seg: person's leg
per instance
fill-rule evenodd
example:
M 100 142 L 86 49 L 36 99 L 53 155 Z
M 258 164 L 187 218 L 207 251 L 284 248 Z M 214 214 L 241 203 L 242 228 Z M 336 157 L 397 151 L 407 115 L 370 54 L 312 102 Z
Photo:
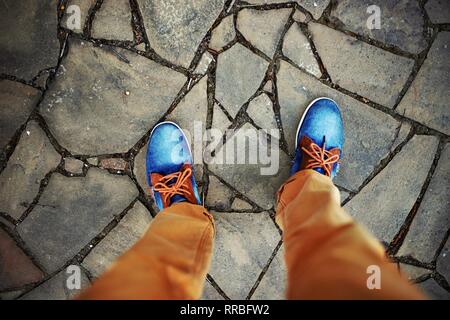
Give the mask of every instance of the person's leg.
M 214 234 L 213 219 L 203 206 L 182 202 L 173 205 L 157 214 L 144 236 L 103 275 L 89 288 L 77 298 L 82 299 L 198 299 L 201 295 L 209 266 L 211 258 Z
M 340 194 L 330 178 L 312 170 L 307 170 L 296 173 L 280 188 L 276 220 L 282 229 L 285 249 L 285 259 L 288 272 L 288 278 L 287 299 L 424 299 L 423 295 L 404 278 L 400 274 L 395 264 L 389 262 L 385 255 L 383 246 L 363 228 L 355 222 L 340 206 Z M 367 281 L 370 275 L 367 271 L 368 267 L 373 265 L 380 267 L 381 283 L 381 289 L 368 290 Z
M 342 118 L 337 104 L 330 99 L 320 98 L 312 102 L 305 112 L 297 130 L 296 151 L 290 179 L 279 189 L 276 219 L 283 231 L 283 236 L 288 277 L 287 299 L 420 299 L 425 297 L 401 275 L 394 264 L 388 261 L 383 247 L 376 239 L 360 226 L 341 208 L 339 191 L 333 184 L 332 179 L 337 173 L 344 142 L 344 136 Z M 372 266 L 380 269 L 381 289 L 369 289 Z
M 213 218 L 202 205 L 193 172 L 193 161 L 188 141 L 180 128 L 172 122 L 162 122 L 153 129 L 149 139 L 146 163 L 148 181 L 155 203 L 161 211 L 153 220 L 143 238 L 115 263 L 112 268 L 102 276 L 89 288 L 78 297 L 81 299 L 196 299 L 200 298 L 211 258 L 214 234 Z

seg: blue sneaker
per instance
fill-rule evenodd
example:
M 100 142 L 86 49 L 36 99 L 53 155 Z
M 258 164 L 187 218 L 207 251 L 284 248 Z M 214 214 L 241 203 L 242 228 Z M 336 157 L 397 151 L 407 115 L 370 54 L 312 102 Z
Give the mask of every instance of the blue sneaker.
M 344 131 L 343 122 L 339 108 L 336 102 L 331 99 L 322 97 L 312 101 L 305 111 L 301 119 L 297 130 L 294 162 L 291 168 L 291 176 L 300 170 L 312 169 L 333 179 L 338 171 L 344 142 Z
M 172 122 L 166 121 L 155 126 L 150 135 L 146 160 L 147 181 L 151 189 L 156 204 L 160 210 L 166 208 L 175 203 L 182 202 L 187 202 L 195 204 L 200 204 L 201 202 L 193 172 L 193 161 L 190 147 L 185 135 L 179 126 Z

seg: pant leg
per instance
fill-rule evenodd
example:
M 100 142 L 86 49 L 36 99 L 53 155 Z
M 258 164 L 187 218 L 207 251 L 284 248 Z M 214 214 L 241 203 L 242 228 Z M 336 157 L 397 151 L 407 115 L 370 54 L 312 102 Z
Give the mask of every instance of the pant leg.
M 201 206 L 183 202 L 175 204 L 159 213 L 153 220 L 144 236 L 89 288 L 82 292 L 78 299 L 197 299 L 201 297 L 206 276 L 211 260 L 214 236 L 214 225 L 212 216 Z
M 422 299 L 425 297 L 399 273 L 395 264 L 391 263 L 386 256 L 382 245 L 370 234 L 353 220 L 340 206 L 340 195 L 338 190 L 333 184 L 331 179 L 312 170 L 306 170 L 296 173 L 279 189 L 276 220 L 283 230 L 283 234 L 285 250 L 285 259 L 288 272 L 288 278 L 287 299 Z M 372 265 L 380 266 L 381 274 L 381 289 L 369 290 L 367 286 L 368 277 L 367 268 Z

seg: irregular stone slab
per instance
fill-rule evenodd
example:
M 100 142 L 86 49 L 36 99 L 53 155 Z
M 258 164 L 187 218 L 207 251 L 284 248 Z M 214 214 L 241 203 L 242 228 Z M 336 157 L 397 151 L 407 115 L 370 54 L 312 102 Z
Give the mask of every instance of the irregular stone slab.
M 99 165 L 98 164 L 98 158 L 96 157 L 91 157 L 93 158 L 88 158 L 87 161 L 90 165 L 95 166 Z
M 57 36 L 57 28 L 58 24 L 57 17 L 57 0 L 47 0 L 43 1 L 27 0 L 21 1 L 9 0 L 1 1 L 0 8 L 0 30 L 8 30 L 0 33 L 0 73 L 12 75 L 22 79 L 29 80 L 38 75 L 41 70 L 56 66 L 58 61 L 60 46 Z
M 3 226 L 8 228 L 13 229 L 15 228 L 15 224 L 4 216 L 0 216 L 0 224 L 3 224 Z
M 434 279 L 429 279 L 426 281 L 418 284 L 418 285 L 429 298 L 435 300 L 449 300 L 450 298 L 450 293 L 440 286 L 439 285 Z
M 189 67 L 197 49 L 206 34 L 222 10 L 224 5 L 224 0 L 193 0 L 185 1 L 181 4 L 178 0 L 137 0 L 143 17 L 147 35 L 149 39 L 151 46 L 156 52 L 164 58 L 174 63 L 185 67 Z
M 425 24 L 420 6 L 418 2 L 406 0 L 362 0 L 358 1 L 346 0 L 341 0 L 332 8 L 331 15 L 332 19 L 337 19 L 338 24 L 342 25 L 346 29 L 379 41 L 391 46 L 395 46 L 405 51 L 413 53 L 419 53 L 426 48 L 427 44 L 423 36 Z M 367 8 L 372 5 L 377 5 L 380 9 L 381 29 L 368 29 L 368 21 L 373 12 L 367 14 Z
M 401 263 L 399 265 L 401 274 L 403 274 L 410 280 L 414 280 L 426 274 L 433 272 L 430 270 L 407 264 Z
M 414 136 L 380 173 L 374 178 L 355 196 L 345 205 L 345 209 L 359 222 L 366 226 L 378 239 L 390 243 L 405 221 L 419 194 L 426 178 L 434 158 L 438 143 L 438 139 L 433 136 L 423 136 Z
M 430 19 L 434 24 L 446 23 L 450 23 L 450 2 L 446 0 L 430 0 L 425 4 L 425 8 Z
M 266 130 L 274 129 L 278 129 L 277 123 L 273 109 L 273 103 L 267 95 L 263 93 L 252 100 L 249 104 L 247 108 L 247 113 L 254 121 L 256 125 L 263 129 L 268 129 Z
M 233 16 L 231 15 L 226 17 L 225 17 L 217 27 L 213 29 L 209 45 L 210 48 L 217 51 L 221 50 L 227 45 L 235 38 L 236 34 L 234 27 Z
M 194 163 L 194 174 L 197 182 L 201 183 L 203 171 L 203 151 L 207 141 L 202 141 L 206 126 L 206 122 L 208 109 L 207 86 L 207 77 L 203 77 L 180 102 L 173 112 L 167 116 L 167 120 L 173 121 L 181 127 L 187 138 L 191 143 L 191 151 Z
M 283 30 L 293 9 L 263 10 L 265 11 L 249 9 L 244 9 L 239 12 L 237 20 L 237 28 L 247 40 L 269 57 L 273 56 L 275 52 L 282 35 Z
M 450 279 L 450 241 L 447 240 L 447 242 L 445 246 L 439 256 L 437 260 L 437 271 L 442 275 L 449 281 Z
M 297 22 L 304 23 L 305 23 L 309 22 L 307 17 L 306 14 L 299 10 L 295 10 L 294 14 L 293 15 L 293 20 Z
M 16 288 L 32 283 L 38 282 L 43 278 L 43 274 L 16 244 L 12 238 L 3 230 L 0 227 L 0 260 L 1 264 L 0 273 L 0 290 Z
M 349 193 L 344 191 L 340 191 L 341 205 L 346 199 L 347 201 L 347 199 L 350 195 Z
M 272 261 L 267 271 L 253 295 L 251 300 L 282 300 L 286 298 L 285 293 L 287 285 L 287 272 L 284 259 L 284 248 L 282 246 Z
M 119 214 L 137 197 L 138 193 L 131 180 L 126 176 L 114 176 L 101 169 L 90 168 L 86 177 L 74 177 L 68 178 L 58 174 L 54 174 L 35 208 L 19 226 L 17 231 L 30 249 L 34 256 L 49 273 L 53 272 L 74 256 L 105 228 L 115 216 Z
M 86 257 L 83 261 L 82 265 L 90 272 L 93 277 L 97 278 L 111 266 L 116 260 L 136 243 L 140 239 L 147 229 L 152 217 L 143 204 L 138 201 L 130 211 L 125 216 L 114 229 L 110 231 L 106 237 L 98 243 Z
M 18 298 L 24 291 L 25 290 L 12 290 L 14 291 L 1 292 L 0 295 L 0 300 L 14 300 Z
M 65 158 L 64 161 L 64 169 L 69 172 L 75 174 L 81 174 L 83 173 L 84 163 L 83 161 L 73 158 Z
M 139 185 L 142 189 L 144 192 L 146 196 L 148 201 L 153 202 L 153 199 L 151 195 L 151 190 L 149 186 L 148 187 L 146 172 L 146 157 L 148 148 L 148 144 L 146 143 L 141 149 L 135 157 L 134 162 L 133 172 Z
M 231 206 L 232 210 L 250 210 L 254 207 L 252 205 L 245 201 L 236 197 L 233 201 Z
M 215 104 L 213 110 L 213 116 L 212 129 L 217 129 L 223 132 L 231 125 L 231 123 L 228 118 L 222 110 L 217 104 Z
M 140 51 L 144 51 L 145 53 L 146 49 L 146 45 L 143 41 L 143 43 L 141 43 L 133 47 Z
M 319 19 L 324 11 L 328 5 L 330 1 L 331 0 L 296 0 L 297 3 L 312 14 L 314 18 L 315 19 Z M 262 4 L 283 3 L 287 1 L 279 0 L 246 0 L 246 2 L 253 4 Z
M 235 117 L 241 106 L 253 95 L 260 85 L 263 79 L 268 66 L 267 62 L 240 44 L 236 44 L 223 53 L 219 55 L 216 76 L 216 89 L 215 96 L 218 101 L 230 112 L 231 116 Z
M 228 208 L 230 205 L 230 199 L 233 194 L 232 190 L 231 190 L 223 184 L 214 176 L 210 175 L 209 178 L 208 193 L 206 199 L 206 204 L 208 207 L 212 207 L 216 209 L 222 210 Z
M 290 28 L 286 34 L 284 39 L 283 46 L 283 54 L 300 67 L 309 73 L 319 78 L 320 78 L 322 74 L 319 66 L 315 57 L 313 53 L 309 42 L 307 38 L 303 33 L 298 25 L 299 24 L 294 23 Z
M 281 119 L 286 140 L 291 152 L 293 152 L 297 126 L 302 114 L 310 102 L 319 97 L 329 97 L 333 99 L 340 105 L 344 123 L 346 139 L 343 149 L 343 155 L 341 169 L 335 181 L 339 185 L 351 191 L 356 191 L 361 184 L 369 175 L 380 161 L 389 153 L 390 147 L 394 142 L 399 122 L 390 116 L 374 109 L 350 97 L 330 88 L 311 76 L 304 73 L 286 62 L 281 62 L 280 69 L 277 74 L 277 85 L 280 107 Z
M 378 103 L 391 108 L 394 106 L 399 95 L 409 77 L 414 65 L 414 60 L 395 55 L 391 53 L 361 41 L 320 24 L 314 23 L 309 23 L 309 29 L 312 34 L 314 43 L 319 55 L 333 82 L 338 85 L 350 91 L 370 99 Z
M 202 161 L 201 142 L 202 136 L 206 127 L 206 123 L 208 107 L 207 90 L 207 77 L 203 77 L 187 94 L 180 102 L 174 110 L 167 116 L 167 120 L 175 122 L 181 127 L 191 144 L 191 150 L 193 154 L 194 163 L 201 163 Z
M 224 300 L 224 299 L 212 285 L 207 281 L 205 281 L 205 285 L 203 290 L 203 294 L 202 295 L 201 300 Z
M 330 0 L 296 0 L 297 3 L 312 14 L 314 18 L 314 19 L 318 20 L 322 15 L 325 9 L 326 9 L 330 2 Z
M 267 141 L 265 135 L 261 134 L 257 135 L 254 127 L 247 123 L 238 130 L 233 137 L 227 139 L 227 143 L 216 154 L 211 164 L 209 164 L 209 169 L 259 206 L 264 209 L 271 209 L 275 203 L 275 193 L 282 184 L 289 176 L 290 160 L 288 156 L 282 151 L 277 148 L 273 149 L 278 152 L 278 155 L 272 154 L 269 160 L 270 164 L 265 165 L 261 158 L 262 157 L 254 158 L 260 153 L 267 156 L 268 152 Z M 242 155 L 246 159 L 239 159 Z M 233 153 L 233 149 L 239 152 Z
M 40 107 L 40 111 L 59 143 L 74 154 L 86 154 L 90 155 L 120 153 L 126 152 L 144 135 L 169 107 L 185 81 L 187 77 L 170 69 L 129 51 L 115 48 L 122 58 L 128 59 L 129 63 L 123 62 L 106 45 L 101 48 L 93 47 L 92 44 L 73 39 L 70 43 L 69 54 L 63 62 L 63 69 L 56 77 L 54 84 L 47 92 L 46 97 Z
M 114 170 L 121 171 L 125 171 L 128 167 L 128 163 L 125 159 L 119 158 L 110 158 L 106 159 L 102 159 L 100 162 L 100 167 L 104 169 Z
M 448 101 L 450 97 L 449 91 L 450 81 L 450 32 L 440 32 L 434 42 L 423 65 L 411 86 L 397 108 L 397 112 L 433 128 L 446 134 L 450 134 L 450 108 L 448 108 Z
M 128 0 L 105 0 L 102 4 L 99 10 L 96 12 L 92 26 L 92 37 L 113 40 L 120 40 L 133 41 L 133 30 L 131 24 L 132 18 L 130 4 Z
M 270 81 L 267 81 L 263 88 L 263 90 L 264 90 L 269 93 L 272 93 L 273 91 L 273 86 L 272 81 L 268 80 Z
M 0 150 L 4 148 L 10 141 L 18 129 L 25 123 L 38 101 L 40 96 L 40 92 L 32 87 L 18 82 L 7 80 L 0 80 Z
M 197 185 L 200 196 L 202 198 L 202 202 L 204 201 L 202 191 L 203 193 L 203 180 L 204 170 L 203 163 L 199 164 L 194 164 L 193 171 L 194 169 L 194 176 L 196 180 Z
M 420 261 L 425 262 L 431 262 L 443 239 L 450 225 L 450 199 L 448 196 L 450 193 L 450 144 L 447 144 L 442 152 L 440 159 L 432 179 L 410 228 L 408 233 L 398 254 L 401 255 L 411 255 Z
M 199 62 L 194 72 L 195 73 L 203 75 L 207 72 L 210 64 L 214 59 L 214 58 L 209 52 L 205 52 Z
M 80 289 L 69 289 L 67 285 L 67 281 L 70 281 L 69 276 L 73 275 L 73 271 L 68 272 L 64 269 L 58 273 L 53 277 L 20 298 L 20 300 L 69 300 L 75 298 L 82 290 L 87 288 L 90 284 L 89 279 L 85 274 L 80 268 L 80 276 L 81 274 L 80 283 Z
M 231 299 L 245 299 L 251 289 L 255 283 L 260 273 L 267 263 L 280 238 L 279 234 L 267 212 L 255 213 L 221 213 L 212 211 L 216 225 L 216 237 L 210 273 L 216 282 Z
M 52 69 L 45 69 L 38 74 L 38 76 L 33 79 L 33 84 L 43 90 L 47 87 L 47 80 L 49 79 L 50 73 L 54 70 Z
M 88 17 L 90 8 L 94 6 L 97 0 L 68 0 L 65 10 L 64 15 L 61 21 L 62 27 L 69 29 L 76 33 L 83 33 L 84 26 L 86 21 Z M 78 6 L 80 14 L 80 22 L 79 26 L 75 22 L 77 11 L 74 11 L 74 8 L 71 8 L 71 6 Z
M 19 219 L 37 195 L 39 191 L 41 180 L 45 177 L 47 173 L 56 168 L 61 160 L 61 156 L 57 153 L 43 131 L 35 121 L 31 121 L 22 134 L 19 142 L 6 167 L 0 175 L 0 211 L 6 213 L 16 220 Z
M 402 122 L 400 126 L 397 130 L 397 137 L 390 149 L 392 151 L 405 141 L 407 137 L 408 137 L 411 130 L 411 125 L 407 122 Z

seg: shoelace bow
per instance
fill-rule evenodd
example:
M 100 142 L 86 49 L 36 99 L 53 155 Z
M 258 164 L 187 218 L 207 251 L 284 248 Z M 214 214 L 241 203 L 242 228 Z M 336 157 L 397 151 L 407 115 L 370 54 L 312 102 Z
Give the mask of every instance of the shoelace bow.
M 333 164 L 339 161 L 339 154 L 333 154 L 325 149 L 326 145 L 325 138 L 322 148 L 313 142 L 309 146 L 311 151 L 304 147 L 301 148 L 305 153 L 311 157 L 311 159 L 308 159 L 308 163 L 304 169 L 309 169 L 322 168 L 327 176 L 331 176 L 331 173 Z
M 168 203 L 170 199 L 175 195 L 179 195 L 187 197 L 192 196 L 192 192 L 190 189 L 189 180 L 192 174 L 192 168 L 187 168 L 181 171 L 164 176 L 154 185 L 154 190 L 160 193 L 163 199 L 163 203 Z

